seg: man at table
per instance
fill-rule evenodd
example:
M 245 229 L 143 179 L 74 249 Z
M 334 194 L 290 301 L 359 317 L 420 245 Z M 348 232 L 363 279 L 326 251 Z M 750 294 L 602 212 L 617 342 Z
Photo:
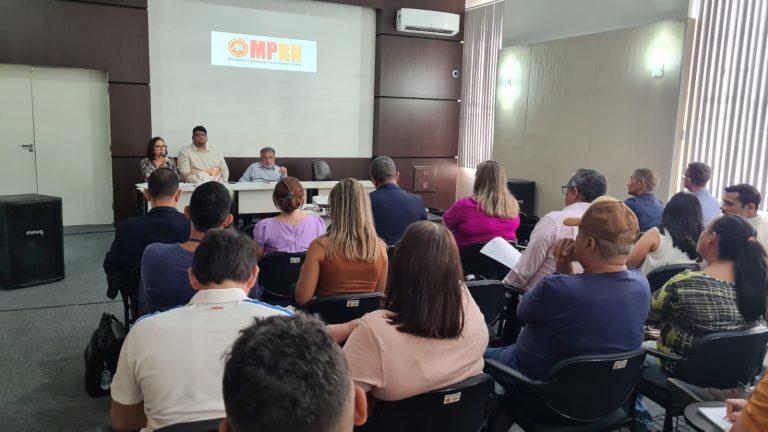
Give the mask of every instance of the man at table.
M 278 166 L 275 163 L 275 150 L 271 147 L 266 147 L 260 150 L 260 162 L 257 162 L 249 166 L 239 181 L 242 182 L 264 181 L 271 182 L 276 182 L 287 176 L 287 168 Z
M 225 182 L 228 180 L 229 172 L 225 159 L 219 150 L 213 149 L 207 147 L 207 131 L 205 127 L 201 126 L 197 126 L 193 128 L 193 143 L 187 146 L 180 151 L 177 161 L 177 167 L 184 181 L 191 183 L 197 183 L 208 180 L 213 179 Z

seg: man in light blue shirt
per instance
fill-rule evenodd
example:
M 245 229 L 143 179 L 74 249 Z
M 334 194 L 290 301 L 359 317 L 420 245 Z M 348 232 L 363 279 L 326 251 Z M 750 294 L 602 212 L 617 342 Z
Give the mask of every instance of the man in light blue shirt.
M 287 176 L 287 168 L 278 166 L 275 163 L 275 150 L 270 147 L 265 147 L 260 152 L 260 161 L 249 166 L 239 181 L 242 182 L 265 181 L 276 182 Z
M 712 170 L 706 163 L 700 162 L 690 162 L 684 173 L 684 186 L 687 190 L 696 195 L 701 205 L 704 226 L 707 226 L 713 220 L 721 215 L 720 203 L 711 194 L 706 188 L 706 184 L 710 179 L 712 175 Z

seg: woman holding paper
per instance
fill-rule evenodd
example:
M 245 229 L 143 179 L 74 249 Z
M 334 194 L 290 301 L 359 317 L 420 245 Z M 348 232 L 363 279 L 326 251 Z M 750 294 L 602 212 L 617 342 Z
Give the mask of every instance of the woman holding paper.
M 479 164 L 477 168 L 473 190 L 473 195 L 460 199 L 449 208 L 443 216 L 444 223 L 453 233 L 460 250 L 472 244 L 487 242 L 496 237 L 511 241 L 516 240 L 516 231 L 520 223 L 519 206 L 517 201 L 507 188 L 507 177 L 502 167 L 496 161 L 486 161 Z

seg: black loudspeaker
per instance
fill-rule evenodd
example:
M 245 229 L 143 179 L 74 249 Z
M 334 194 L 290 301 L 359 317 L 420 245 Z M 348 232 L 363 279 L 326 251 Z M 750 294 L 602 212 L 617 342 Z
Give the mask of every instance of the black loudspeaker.
M 517 199 L 520 207 L 520 211 L 529 215 L 534 215 L 535 207 L 535 189 L 536 183 L 533 181 L 521 179 L 509 179 L 507 183 L 508 189 Z
M 6 288 L 19 288 L 56 281 L 64 278 L 64 270 L 62 204 L 61 198 L 35 194 L 0 196 L 0 285 Z

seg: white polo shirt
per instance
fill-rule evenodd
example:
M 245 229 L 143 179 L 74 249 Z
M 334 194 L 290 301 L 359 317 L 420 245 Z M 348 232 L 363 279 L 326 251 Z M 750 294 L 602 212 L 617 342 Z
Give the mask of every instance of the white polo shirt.
M 239 288 L 202 290 L 196 293 L 187 305 L 143 317 L 132 327 L 122 347 L 115 376 L 111 388 L 111 398 L 122 405 L 133 405 L 143 401 L 148 423 L 142 431 L 150 431 L 172 424 L 226 417 L 222 393 L 222 380 L 226 354 L 242 329 L 252 324 L 254 319 L 275 315 L 291 315 L 287 309 L 248 299 L 244 291 Z

